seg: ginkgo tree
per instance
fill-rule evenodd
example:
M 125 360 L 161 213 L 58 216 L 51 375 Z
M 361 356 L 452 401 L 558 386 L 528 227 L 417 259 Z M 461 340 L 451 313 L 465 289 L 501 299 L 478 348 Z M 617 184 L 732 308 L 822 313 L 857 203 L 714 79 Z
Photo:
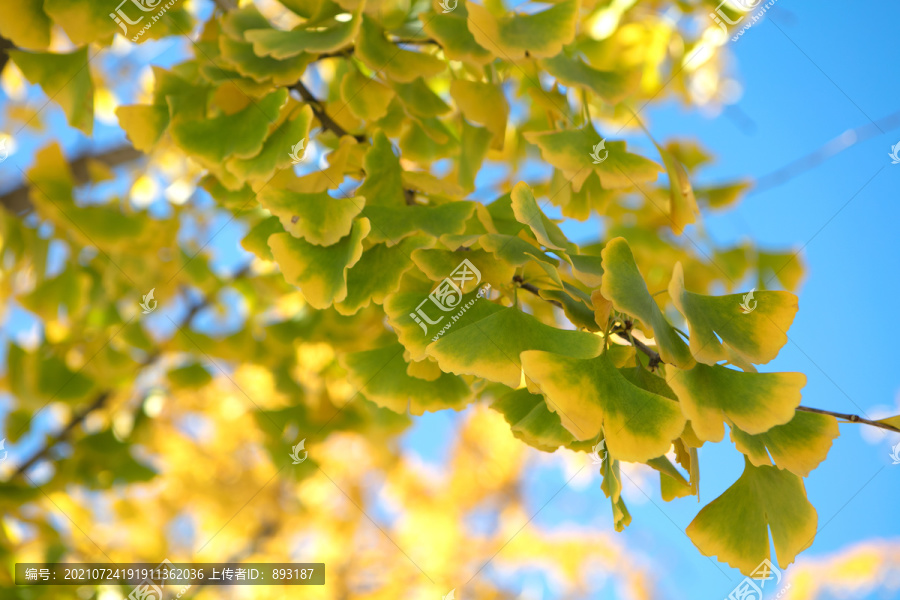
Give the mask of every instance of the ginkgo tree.
M 566 0 L 509 10 L 496 0 L 453 4 L 402 0 L 295 0 L 203 3 L 184 0 L 158 14 L 159 2 L 7 0 L 0 23 L 0 65 L 6 85 L 34 83 L 61 109 L 71 127 L 91 136 L 98 104 L 118 82 L 103 61 L 144 28 L 136 43 L 187 41 L 184 60 L 134 80 L 129 101 L 114 109 L 129 145 L 68 157 L 58 142 L 42 146 L 21 169 L 21 185 L 2 196 L 3 296 L 35 314 L 45 326 L 37 345 L 10 345 L 4 386 L 14 400 L 5 433 L 12 444 L 33 428 L 37 414 L 55 409 L 65 423 L 1 485 L 3 509 L 23 521 L 48 526 L 26 508 L 37 499 L 35 484 L 48 494 L 76 486 L 93 490 L 143 484 L 162 476 L 130 452 L 178 424 L 156 419 L 160 395 L 207 394 L 238 368 L 262 369 L 272 388 L 238 387 L 254 415 L 254 436 L 274 466 L 289 463 L 286 447 L 302 436 L 309 448 L 350 431 L 380 439 L 394 438 L 419 414 L 485 404 L 501 415 L 520 442 L 545 451 L 606 449 L 601 481 L 618 531 L 632 520 L 622 497 L 621 462 L 644 463 L 657 471 L 665 501 L 700 495 L 699 447 L 729 436 L 746 461 L 742 476 L 723 494 L 706 504 L 686 530 L 698 549 L 748 573 L 769 556 L 770 538 L 783 568 L 813 542 L 818 521 L 802 480 L 826 458 L 842 419 L 899 431 L 900 417 L 877 422 L 803 406 L 804 374 L 759 371 L 779 354 L 798 308 L 795 290 L 804 272 L 796 251 L 763 251 L 748 243 L 720 248 L 700 228 L 701 213 L 732 207 L 750 186 L 744 180 L 697 187 L 696 174 L 713 159 L 695 142 L 654 140 L 646 106 L 674 98 L 690 103 L 693 83 L 717 81 L 722 67 L 709 24 L 689 35 L 660 16 L 669 3 Z M 217 268 L 208 247 L 225 222 L 242 225 L 246 265 L 230 271 Z M 157 215 L 129 200 L 151 182 L 190 192 Z M 574 244 L 553 215 L 601 223 L 596 240 Z M 240 312 L 240 326 L 221 335 L 196 328 L 196 315 Z M 9 113 L 34 128 L 43 114 L 12 103 Z M 685 18 L 704 15 L 716 2 L 676 5 Z M 66 249 L 62 268 L 47 274 L 51 244 Z M 151 288 L 160 305 L 155 315 L 138 305 Z M 646 156 L 625 145 L 625 134 L 645 139 Z M 52 476 L 37 477 L 37 465 L 52 466 Z M 286 400 L 275 405 L 259 397 L 267 392 Z M 111 183 L 130 181 L 130 195 Z M 112 18 L 121 7 L 130 20 Z

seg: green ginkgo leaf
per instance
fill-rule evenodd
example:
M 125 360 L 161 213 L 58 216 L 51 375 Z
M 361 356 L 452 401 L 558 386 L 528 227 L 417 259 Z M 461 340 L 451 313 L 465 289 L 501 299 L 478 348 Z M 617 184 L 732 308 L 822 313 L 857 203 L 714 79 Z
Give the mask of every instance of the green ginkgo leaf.
M 503 415 L 505 420 L 509 424 L 514 436 L 528 444 L 540 450 L 551 452 L 562 446 L 566 446 L 574 442 L 574 437 L 562 425 L 559 415 L 548 409 L 544 398 L 538 394 L 531 394 L 525 387 L 510 392 L 496 399 L 490 407 Z
M 589 359 L 580 359 L 549 352 L 529 351 L 521 353 L 522 366 L 526 376 L 537 385 L 548 400 L 548 407 L 559 414 L 564 426 L 578 440 L 595 439 L 603 431 L 609 453 L 617 459 L 642 462 L 664 454 L 684 429 L 685 419 L 677 402 L 634 385 L 620 373 L 605 354 Z
M 382 304 L 386 296 L 396 290 L 404 273 L 416 266 L 410 258 L 411 254 L 419 249 L 432 247 L 435 242 L 434 238 L 427 236 L 411 236 L 392 246 L 385 244 L 376 244 L 364 251 L 359 261 L 347 273 L 347 287 L 348 291 L 346 299 L 336 303 L 335 308 L 339 313 L 347 315 L 354 314 L 371 303 Z
M 249 29 L 244 32 L 245 39 L 252 43 L 255 54 L 259 56 L 270 56 L 276 59 L 284 59 L 294 57 L 303 53 L 318 53 L 333 52 L 351 45 L 360 30 L 362 11 L 366 2 L 361 2 L 350 19 L 344 22 L 337 22 L 327 27 L 308 27 L 304 25 L 299 26 L 290 31 L 283 31 L 272 28 Z
M 602 295 L 611 302 L 616 310 L 638 318 L 651 329 L 663 361 L 684 368 L 690 367 L 694 362 L 689 349 L 666 319 L 662 312 L 649 292 L 637 266 L 630 248 L 624 238 L 619 237 L 609 241 L 602 252 L 602 267 L 604 272 L 601 289 Z
M 468 13 L 468 28 L 477 43 L 498 58 L 514 61 L 528 56 L 535 57 L 551 57 L 560 53 L 563 46 L 573 41 L 575 34 L 580 4 L 579 0 L 563 0 L 543 11 L 532 14 L 507 13 L 502 16 L 495 16 L 486 7 L 470 2 L 465 2 Z
M 797 297 L 789 292 L 779 291 L 755 291 L 746 295 L 707 296 L 685 291 L 682 265 L 676 262 L 668 289 L 672 301 L 688 322 L 691 352 L 697 361 L 707 364 L 714 364 L 729 357 L 725 345 L 749 363 L 764 364 L 774 359 L 787 340 L 786 331 L 790 326 L 798 308 Z
M 372 78 L 366 77 L 354 69 L 347 71 L 341 83 L 340 92 L 341 98 L 354 116 L 369 121 L 376 121 L 386 115 L 391 101 L 395 96 L 395 92 L 389 87 Z
M 362 242 L 371 229 L 367 219 L 361 218 L 354 221 L 350 234 L 331 246 L 318 246 L 297 238 L 288 233 L 280 233 L 269 236 L 268 242 L 275 260 L 281 269 L 286 281 L 298 287 L 311 306 L 320 310 L 347 298 L 346 272 L 360 259 L 363 251 Z
M 473 272 L 473 277 L 460 286 L 465 293 L 469 292 L 488 283 L 496 287 L 511 282 L 516 269 L 511 265 L 495 259 L 490 253 L 478 249 L 453 251 L 439 248 L 417 250 L 411 253 L 410 257 L 420 271 L 433 281 L 438 282 L 448 277 L 466 260 L 473 267 L 478 270 L 477 274 Z
M 672 368 L 666 382 L 677 395 L 683 412 L 691 422 L 694 433 L 702 440 L 716 442 L 721 441 L 724 435 L 724 420 L 732 423 L 743 431 L 753 435 L 761 434 L 778 425 L 782 425 L 794 418 L 795 409 L 801 402 L 801 389 L 806 385 L 806 376 L 800 373 L 757 373 L 740 371 L 717 365 L 709 366 L 699 363 L 689 370 Z
M 314 113 L 309 105 L 303 105 L 285 109 L 289 116 L 269 136 L 265 141 L 262 150 L 255 156 L 249 159 L 244 159 L 233 157 L 226 160 L 225 167 L 226 171 L 237 178 L 241 184 L 247 181 L 253 182 L 257 187 L 268 183 L 276 171 L 289 167 L 295 161 L 288 149 L 294 148 L 297 143 L 304 142 L 308 139 Z
M 837 420 L 831 416 L 797 410 L 792 420 L 783 425 L 776 426 L 763 433 L 756 435 L 747 434 L 734 425 L 731 428 L 731 437 L 739 451 L 743 452 L 754 466 L 770 465 L 774 464 L 781 469 L 786 469 L 801 477 L 805 477 L 825 459 L 834 439 L 840 435 Z
M 387 242 L 391 245 L 410 235 L 421 232 L 437 237 L 444 233 L 462 233 L 468 220 L 475 209 L 473 202 L 460 201 L 434 206 L 421 206 L 417 205 L 400 207 L 378 206 L 366 206 L 362 213 L 372 222 L 372 232 L 370 238 L 372 242 Z
M 531 189 L 525 182 L 519 182 L 514 187 L 511 194 L 511 206 L 516 219 L 530 228 L 535 237 L 540 244 L 548 248 L 573 253 L 577 252 L 576 246 L 572 244 L 558 226 L 554 223 L 543 213 L 538 205 Z
M 431 299 L 431 294 L 440 286 L 415 269 L 411 269 L 404 276 L 396 290 L 385 298 L 384 308 L 389 324 L 409 353 L 411 360 L 420 361 L 427 358 L 426 348 L 434 339 L 439 337 L 443 328 L 452 322 L 452 328 L 444 332 L 463 327 L 498 311 L 501 307 L 483 298 L 479 299 L 463 312 L 461 308 L 477 297 L 480 292 L 473 291 L 464 295 L 462 299 L 452 307 L 442 304 L 443 308 Z
M 487 234 L 479 237 L 479 242 L 484 249 L 493 254 L 500 260 L 515 266 L 523 266 L 534 261 L 540 261 L 555 268 L 558 262 L 546 254 L 534 243 L 516 236 L 499 234 Z
M 445 114 L 450 111 L 450 107 L 426 84 L 424 80 L 420 77 L 409 83 L 394 83 L 393 87 L 399 97 L 410 113 L 423 118 L 430 118 Z
M 267 186 L 260 193 L 259 202 L 274 215 L 279 217 L 283 228 L 292 235 L 319 246 L 330 246 L 349 234 L 355 219 L 361 212 L 365 204 L 365 199 L 361 197 L 343 198 L 333 198 L 324 192 L 314 193 L 301 193 Z
M 268 30 L 269 23 L 253 4 L 227 11 L 221 18 L 222 35 L 217 38 L 222 61 L 241 75 L 260 82 L 269 81 L 276 85 L 288 85 L 300 80 L 307 66 L 315 58 L 314 54 L 301 53 L 286 59 L 281 59 L 270 56 L 261 56 L 254 52 L 253 44 L 245 40 L 245 32 L 252 30 Z
M 463 121 L 458 160 L 458 182 L 461 187 L 470 192 L 475 189 L 475 179 L 481 169 L 482 164 L 488 152 L 491 142 L 494 137 L 492 133 L 486 128 L 472 126 L 467 122 Z
M 558 131 L 536 132 L 527 132 L 523 134 L 526 139 L 540 148 L 542 156 L 547 162 L 563 171 L 567 179 L 571 179 L 573 191 L 579 191 L 592 172 L 596 172 L 604 189 L 626 188 L 654 181 L 662 170 L 658 164 L 639 155 L 627 152 L 625 142 L 603 140 L 590 126 L 580 129 L 569 129 Z M 598 162 L 592 156 L 592 152 L 602 160 Z
M 595 94 L 609 104 L 615 104 L 626 98 L 637 86 L 639 79 L 636 73 L 627 74 L 614 71 L 603 71 L 592 68 L 577 57 L 570 58 L 563 54 L 559 54 L 541 61 L 541 66 L 561 83 L 567 86 L 578 86 Z
M 168 131 L 177 145 L 190 155 L 213 167 L 219 167 L 227 157 L 234 156 L 241 158 L 252 158 L 262 150 L 264 141 L 268 137 L 270 125 L 275 122 L 288 97 L 286 89 L 278 89 L 257 102 L 250 103 L 243 109 L 233 114 L 224 114 L 211 118 L 197 118 L 196 114 L 174 112 Z
M 446 57 L 451 60 L 466 62 L 476 66 L 487 64 L 494 58 L 489 51 L 479 45 L 469 30 L 467 24 L 468 15 L 464 2 L 460 2 L 454 11 L 447 13 L 423 13 L 418 16 L 423 23 L 423 28 L 426 34 L 438 41 Z
M 770 559 L 769 529 L 779 565 L 784 568 L 793 562 L 797 554 L 811 545 L 816 533 L 817 521 L 816 511 L 807 499 L 802 479 L 788 471 L 769 466 L 754 466 L 746 459 L 744 471 L 738 480 L 720 496 L 702 509 L 686 530 L 695 545 L 705 556 L 717 556 L 720 561 L 726 562 L 749 576 L 764 559 Z
M 45 94 L 62 108 L 70 125 L 90 135 L 93 127 L 94 109 L 94 90 L 89 67 L 88 47 L 84 47 L 71 53 L 39 53 L 16 50 L 8 50 L 9 57 L 13 60 L 28 81 L 41 87 Z
M 436 359 L 443 370 L 459 374 L 471 374 L 515 388 L 519 387 L 522 373 L 521 353 L 530 350 L 541 350 L 556 354 L 586 358 L 599 354 L 602 344 L 601 338 L 585 332 L 558 329 L 544 324 L 532 316 L 512 307 L 501 309 L 494 313 L 470 324 L 456 324 L 442 337 L 428 347 L 428 354 Z M 486 304 L 483 300 L 475 305 Z
M 403 49 L 387 41 L 382 30 L 375 22 L 364 15 L 361 29 L 356 41 L 355 54 L 365 65 L 374 71 L 383 73 L 389 78 L 395 81 L 409 83 L 420 77 L 426 78 L 434 76 L 444 71 L 446 65 L 436 57 L 427 54 Z
M 365 154 L 364 161 L 364 166 L 367 176 L 362 186 L 358 189 L 357 194 L 366 198 L 366 206 L 405 206 L 405 198 L 402 180 L 402 170 L 399 159 L 386 135 L 381 130 L 374 135 L 372 144 Z
M 399 413 L 409 413 L 419 416 L 425 413 L 451 408 L 460 409 L 466 405 L 471 395 L 468 385 L 459 376 L 443 373 L 435 382 L 407 375 L 407 365 L 403 356 L 404 347 L 398 343 L 380 348 L 346 355 L 343 362 L 348 372 L 348 379 L 364 396 L 379 405 Z

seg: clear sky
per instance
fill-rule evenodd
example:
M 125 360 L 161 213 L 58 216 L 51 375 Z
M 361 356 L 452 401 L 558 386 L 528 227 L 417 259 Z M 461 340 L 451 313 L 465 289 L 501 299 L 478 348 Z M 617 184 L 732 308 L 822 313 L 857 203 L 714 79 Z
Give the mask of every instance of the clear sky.
M 760 179 L 801 158 L 825 148 L 849 147 L 788 181 L 751 194 L 736 209 L 704 217 L 704 232 L 723 245 L 749 238 L 771 250 L 801 249 L 808 272 L 799 294 L 800 308 L 782 353 L 765 370 L 800 371 L 808 376 L 803 404 L 876 418 L 900 413 L 900 370 L 895 365 L 894 341 L 900 336 L 900 325 L 894 316 L 900 292 L 896 254 L 900 165 L 892 165 L 888 153 L 900 140 L 900 120 L 881 121 L 900 111 L 897 25 L 900 21 L 900 4 L 893 0 L 851 4 L 834 0 L 778 0 L 765 17 L 728 46 L 730 73 L 742 90 L 738 101 L 717 115 L 673 103 L 655 107 L 642 115 L 657 140 L 695 139 L 717 157 L 694 184 L 711 183 L 745 177 Z M 701 449 L 701 504 L 687 498 L 664 504 L 659 495 L 657 479 L 634 472 L 625 483 L 625 497 L 634 521 L 619 537 L 658 577 L 654 583 L 662 598 L 713 600 L 725 598 L 742 577 L 736 570 L 702 556 L 683 532 L 700 507 L 719 495 L 741 474 L 743 459 L 727 438 L 719 444 L 708 444 Z M 809 498 L 818 511 L 820 531 L 812 548 L 801 554 L 800 562 L 825 557 L 846 546 L 884 538 L 900 544 L 900 465 L 892 465 L 888 453 L 900 436 L 873 432 L 845 424 L 827 459 L 806 481 Z M 563 461 L 536 460 L 525 480 L 535 517 L 528 526 L 549 530 L 575 524 L 605 532 L 613 529 L 609 503 L 600 490 L 600 476 L 588 468 L 547 503 L 573 473 Z M 462 414 L 447 411 L 418 418 L 404 440 L 404 449 L 436 465 L 445 459 Z M 241 232 L 231 227 L 216 239 L 213 248 L 220 264 L 233 264 L 243 258 L 234 248 Z M 142 60 L 168 65 L 180 58 L 179 44 L 142 44 Z M 47 134 L 21 140 L 18 152 L 27 156 L 63 127 L 60 113 L 50 114 Z M 533 599 L 559 597 L 547 580 L 527 580 L 542 590 L 522 589 L 524 577 L 508 581 L 511 589 Z M 19 336 L 32 325 L 19 310 L 4 325 L 2 337 Z M 620 598 L 611 580 L 600 577 L 586 599 Z M 564 228 L 575 240 L 594 237 L 596 223 L 570 223 Z M 115 126 L 100 126 L 97 138 L 110 144 L 123 137 Z M 68 133 L 62 138 L 69 150 L 87 142 L 79 135 Z M 16 452 L 27 456 L 33 438 L 17 444 Z M 128 79 L 121 80 L 122 103 L 128 102 Z M 860 594 L 857 598 L 896 597 L 892 595 Z M 0 172 L 4 184 L 10 181 L 9 172 Z M 485 577 L 501 577 L 488 567 Z

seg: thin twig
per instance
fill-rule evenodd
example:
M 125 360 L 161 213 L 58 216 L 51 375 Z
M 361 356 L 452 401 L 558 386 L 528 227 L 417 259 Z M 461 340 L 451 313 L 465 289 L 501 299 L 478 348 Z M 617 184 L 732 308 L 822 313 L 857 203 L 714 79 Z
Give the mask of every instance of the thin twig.
M 798 406 L 795 410 L 820 414 L 829 415 L 847 422 L 854 423 L 860 423 L 887 430 L 900 433 L 900 429 L 889 424 L 864 418 L 857 415 L 845 413 L 841 413 L 803 406 Z
M 326 112 L 321 101 L 316 98 L 312 93 L 300 80 L 288 88 L 296 90 L 300 95 L 310 106 L 323 128 L 331 131 L 340 137 L 351 135 L 331 117 Z M 367 140 L 364 135 L 352 135 L 359 142 L 363 142 Z
M 53 437 L 14 472 L 10 479 L 11 480 L 23 474 L 38 461 L 45 457 L 49 451 L 61 442 L 66 440 L 71 433 L 78 425 L 82 424 L 91 413 L 103 407 L 113 394 L 113 390 L 103 390 L 89 406 L 74 415 L 63 429 Z M 198 312 L 210 304 L 209 297 L 204 297 L 201 301 L 192 305 L 178 327 L 179 330 L 189 325 Z M 141 363 L 141 367 L 145 368 L 155 363 L 161 355 L 159 352 L 154 352 Z M 232 281 L 246 276 L 249 270 L 246 266 L 233 275 Z

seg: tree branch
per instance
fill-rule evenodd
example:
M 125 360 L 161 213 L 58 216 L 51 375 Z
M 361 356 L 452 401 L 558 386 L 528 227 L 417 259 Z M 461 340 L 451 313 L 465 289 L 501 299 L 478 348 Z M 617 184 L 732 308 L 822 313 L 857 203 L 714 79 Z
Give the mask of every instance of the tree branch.
M 324 129 L 331 131 L 340 137 L 350 134 L 331 117 L 325 111 L 323 105 L 300 80 L 288 88 L 297 91 L 304 100 L 308 103 Z M 364 135 L 352 135 L 359 142 L 363 142 L 367 140 Z
M 88 165 L 93 160 L 101 162 L 111 168 L 125 163 L 132 162 L 144 156 L 144 154 L 130 146 L 121 146 L 96 154 L 83 154 L 69 163 L 69 167 L 76 186 L 86 183 L 90 180 L 90 175 Z M 21 216 L 33 211 L 33 206 L 29 197 L 29 187 L 26 183 L 0 196 L 0 204 L 14 215 Z
M 798 406 L 795 410 L 832 416 L 839 419 L 852 423 L 860 423 L 887 430 L 900 433 L 900 429 L 889 424 L 864 418 L 857 415 L 845 413 L 841 413 L 803 406 Z
M 795 410 L 806 412 L 828 415 L 849 423 L 859 423 L 886 430 L 900 433 L 900 428 L 879 421 L 867 419 L 854 414 L 842 413 L 804 406 L 798 406 Z M 631 321 L 625 321 L 625 327 L 609 332 L 618 336 L 634 346 L 638 350 L 645 354 L 650 359 L 648 367 L 652 370 L 661 364 L 665 364 L 658 353 L 642 342 L 631 335 Z M 531 284 L 523 283 L 522 278 L 517 275 L 513 279 L 522 288 L 540 297 L 539 289 Z M 543 299 L 560 307 L 562 305 L 556 301 Z
M 24 463 L 18 467 L 9 480 L 10 481 L 22 475 L 38 461 L 42 459 L 59 443 L 66 440 L 75 428 L 84 422 L 91 413 L 103 407 L 113 394 L 113 390 L 103 390 L 90 405 L 73 415 L 65 427 L 54 436 Z M 210 303 L 208 295 L 191 307 L 178 326 L 179 330 L 190 324 L 196 314 Z M 161 355 L 158 351 L 148 357 L 140 366 L 145 368 L 155 363 Z M 243 269 L 234 276 L 233 280 L 244 276 L 247 271 Z

